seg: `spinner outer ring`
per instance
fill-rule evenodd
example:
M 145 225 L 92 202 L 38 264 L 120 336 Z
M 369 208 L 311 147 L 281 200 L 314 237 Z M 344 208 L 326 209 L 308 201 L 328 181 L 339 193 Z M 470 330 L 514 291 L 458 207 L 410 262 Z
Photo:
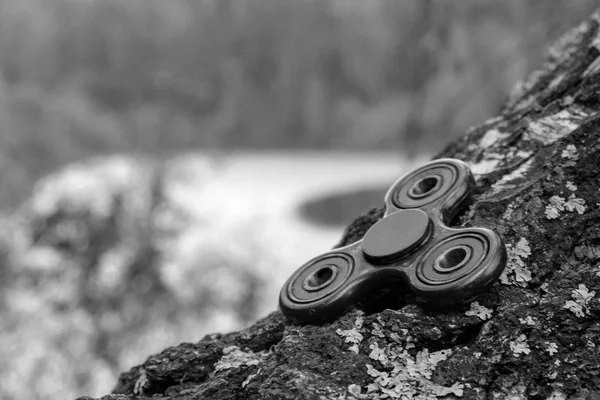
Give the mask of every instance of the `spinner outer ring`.
M 416 274 L 419 281 L 427 285 L 435 286 L 446 285 L 450 285 L 460 280 L 476 271 L 486 257 L 490 247 L 489 242 L 485 236 L 474 234 L 475 232 L 464 231 L 456 233 L 447 237 L 436 243 L 417 261 Z M 468 247 L 466 252 L 467 260 L 460 263 L 463 267 L 448 269 L 446 273 L 437 268 L 436 261 L 445 253 L 457 248 Z M 473 248 L 473 240 L 482 247 L 478 249 Z
M 296 271 L 285 284 L 285 292 L 291 303 L 299 305 L 305 305 L 317 303 L 322 301 L 340 289 L 348 280 L 353 274 L 356 263 L 355 259 L 349 254 L 344 252 L 335 251 L 314 258 Z M 328 289 L 321 291 L 309 291 L 305 289 L 304 281 L 319 268 L 319 265 L 325 266 L 334 265 L 337 269 L 333 280 L 328 285 Z M 340 260 L 344 261 L 346 266 L 340 267 Z M 298 296 L 301 292 L 304 296 Z M 332 259 L 332 263 L 327 261 Z
M 442 306 L 449 306 L 470 301 L 482 292 L 486 290 L 499 278 L 503 271 L 507 260 L 506 248 L 502 239 L 493 231 L 483 228 L 467 229 L 462 232 L 458 231 L 434 246 L 421 256 L 417 262 L 414 274 L 410 279 L 410 287 L 417 294 L 425 298 L 428 302 Z M 461 236 L 478 236 L 485 246 L 484 252 L 479 256 L 476 264 L 477 268 L 472 268 L 467 272 L 452 280 L 431 285 L 426 276 L 424 281 L 422 271 L 426 260 L 430 256 L 444 244 L 457 240 Z M 464 244 L 457 243 L 457 247 Z M 482 263 L 487 266 L 481 268 Z
M 435 161 L 430 165 L 426 165 L 421 167 L 402 178 L 395 184 L 391 197 L 391 201 L 394 207 L 401 209 L 421 208 L 437 201 L 453 192 L 452 188 L 455 186 L 460 179 L 460 174 L 459 169 L 463 165 L 455 161 L 443 159 Z M 439 180 L 434 188 L 436 192 L 429 196 L 411 196 L 410 193 L 417 182 L 426 177 L 435 177 Z

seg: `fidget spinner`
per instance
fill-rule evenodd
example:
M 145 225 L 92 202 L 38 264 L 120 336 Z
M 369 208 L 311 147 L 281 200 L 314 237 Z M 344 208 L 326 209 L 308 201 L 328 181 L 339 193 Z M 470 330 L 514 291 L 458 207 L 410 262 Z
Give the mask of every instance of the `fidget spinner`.
M 474 178 L 465 162 L 454 159 L 438 159 L 407 174 L 392 185 L 385 197 L 385 216 L 372 226 L 360 241 L 329 251 L 314 258 L 303 265 L 287 280 L 280 293 L 280 308 L 288 316 L 304 322 L 315 322 L 333 319 L 357 303 L 366 301 L 379 288 L 392 286 L 401 292 L 409 289 L 426 302 L 436 306 L 446 307 L 468 302 L 487 289 L 498 279 L 506 264 L 506 248 L 501 238 L 491 230 L 477 227 L 453 228 L 448 226 L 457 213 L 466 207 L 475 186 Z

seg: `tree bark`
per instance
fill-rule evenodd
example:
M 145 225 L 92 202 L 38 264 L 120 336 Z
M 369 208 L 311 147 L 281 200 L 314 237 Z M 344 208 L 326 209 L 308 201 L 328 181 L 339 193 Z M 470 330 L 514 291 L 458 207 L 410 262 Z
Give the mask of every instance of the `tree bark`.
M 467 161 L 476 177 L 478 190 L 473 205 L 459 218 L 458 225 L 487 227 L 499 233 L 506 242 L 510 260 L 500 282 L 470 305 L 444 312 L 423 307 L 413 300 L 398 308 L 364 312 L 355 308 L 330 324 L 300 326 L 289 321 L 278 311 L 241 332 L 210 335 L 196 343 L 186 343 L 167 349 L 121 375 L 113 393 L 102 400 L 149 399 L 377 399 L 381 398 L 544 399 L 600 399 L 600 117 L 600 12 L 563 36 L 550 50 L 546 64 L 514 89 L 500 115 L 474 128 L 438 155 Z M 380 207 L 356 219 L 347 229 L 340 245 L 356 241 L 383 215 Z

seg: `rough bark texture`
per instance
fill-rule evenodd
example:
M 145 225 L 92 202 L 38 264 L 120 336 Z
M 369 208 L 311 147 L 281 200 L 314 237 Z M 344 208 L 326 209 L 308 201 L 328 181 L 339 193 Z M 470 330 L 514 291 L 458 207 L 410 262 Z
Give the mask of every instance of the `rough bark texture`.
M 596 15 L 564 36 L 551 50 L 544 68 L 534 73 L 512 93 L 500 116 L 480 125 L 438 155 L 468 161 L 476 175 L 478 187 L 475 203 L 460 218 L 459 225 L 488 227 L 500 233 L 508 244 L 509 262 L 501 281 L 475 303 L 446 313 L 424 308 L 410 299 L 403 307 L 376 312 L 353 310 L 333 322 L 319 326 L 293 324 L 276 312 L 240 333 L 210 335 L 196 343 L 186 343 L 166 349 L 121 376 L 113 394 L 101 399 L 245 399 L 440 398 L 489 399 L 518 398 L 545 399 L 600 399 L 600 143 L 600 16 Z M 359 239 L 382 214 L 380 208 L 358 218 L 348 228 L 340 245 Z

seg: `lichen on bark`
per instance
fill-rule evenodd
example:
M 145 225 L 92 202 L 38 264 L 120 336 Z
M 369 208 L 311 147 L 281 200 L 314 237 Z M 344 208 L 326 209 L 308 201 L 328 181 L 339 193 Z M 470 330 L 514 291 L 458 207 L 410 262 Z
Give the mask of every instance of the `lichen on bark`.
M 600 16 L 596 13 L 557 42 L 543 67 L 515 89 L 498 117 L 479 125 L 437 155 L 465 160 L 476 174 L 477 191 L 473 205 L 458 220 L 459 225 L 488 227 L 502 235 L 511 252 L 506 276 L 489 291 L 477 299 L 477 305 L 442 311 L 425 307 L 411 297 L 387 310 L 382 303 L 363 311 L 354 309 L 332 322 L 320 325 L 299 325 L 285 319 L 278 311 L 241 332 L 210 335 L 196 343 L 187 343 L 167 349 L 121 375 L 113 394 L 101 399 L 309 399 L 448 398 L 481 399 L 489 398 L 574 399 L 600 399 L 600 302 L 595 294 L 600 292 Z M 357 219 L 348 227 L 340 245 L 356 241 L 383 215 L 380 207 Z

